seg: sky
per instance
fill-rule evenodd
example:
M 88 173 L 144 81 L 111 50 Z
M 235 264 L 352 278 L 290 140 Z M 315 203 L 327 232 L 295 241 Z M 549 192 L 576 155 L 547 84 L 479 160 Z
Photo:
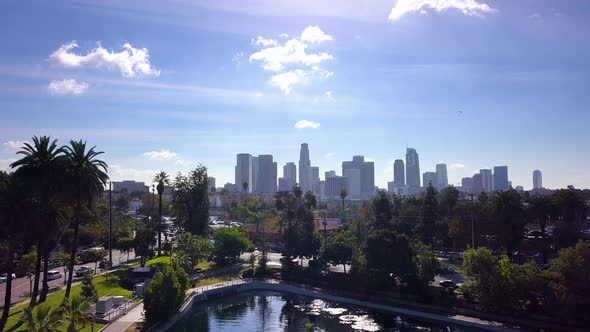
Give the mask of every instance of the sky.
M 0 167 L 7 171 L 21 145 L 33 136 L 49 135 L 61 144 L 81 139 L 103 151 L 112 180 L 133 179 L 150 183 L 157 171 L 185 172 L 203 163 L 220 186 L 233 181 L 237 153 L 272 154 L 279 165 L 279 177 L 286 162 L 298 162 L 300 143 L 308 143 L 312 165 L 320 167 L 320 174 L 332 169 L 341 174 L 341 162 L 359 154 L 375 162 L 376 185 L 384 189 L 393 178 L 393 160 L 405 158 L 406 147 L 413 147 L 419 152 L 421 172 L 434 171 L 436 163 L 447 163 L 451 185 L 483 168 L 508 164 L 511 184 L 532 188 L 532 170 L 541 169 L 545 188 L 556 188 L 568 185 L 590 189 L 590 42 L 590 1 L 512 0 L 390 0 L 386 1 L 318 0 L 115 1 L 110 0 L 40 1 L 0 1 Z

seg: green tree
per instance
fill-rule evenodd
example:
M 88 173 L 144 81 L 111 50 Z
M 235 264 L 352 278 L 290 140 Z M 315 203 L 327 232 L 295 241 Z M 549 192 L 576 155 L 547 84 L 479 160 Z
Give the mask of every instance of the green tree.
M 104 249 L 90 249 L 84 251 L 80 253 L 80 259 L 84 262 L 94 262 L 95 264 L 95 270 L 96 272 L 98 262 L 102 260 L 108 255 L 108 251 Z
M 63 302 L 60 307 L 63 314 L 64 321 L 68 323 L 67 332 L 77 332 L 79 328 L 84 327 L 86 323 L 94 322 L 93 315 L 88 312 L 90 309 L 90 303 L 87 299 L 80 296 L 71 296 L 71 299 L 65 298 Z
M 333 265 L 342 265 L 345 273 L 346 273 L 346 264 L 351 264 L 352 262 L 353 254 L 356 248 L 356 239 L 354 235 L 351 231 L 347 230 L 342 230 L 337 233 L 328 243 L 322 254 L 324 260 Z
M 340 197 L 342 201 L 342 205 L 341 214 L 343 219 L 344 219 L 345 211 L 345 200 L 348 195 L 348 192 L 346 188 L 342 188 L 340 191 Z
M 199 166 L 187 175 L 178 174 L 175 179 L 175 190 L 173 196 L 173 204 L 176 215 L 176 219 L 177 223 L 190 233 L 203 236 L 208 236 L 209 216 L 209 190 L 207 176 L 207 169 L 203 166 Z
M 73 243 L 71 250 L 71 258 L 68 267 L 69 274 L 66 288 L 65 297 L 69 297 L 71 290 L 73 272 L 78 244 L 78 234 L 82 216 L 83 203 L 90 204 L 96 197 L 100 197 L 109 178 L 107 172 L 108 165 L 103 161 L 96 158 L 105 152 L 95 151 L 96 146 L 87 150 L 86 142 L 70 140 L 70 146 L 65 147 L 66 170 L 68 181 L 71 185 L 71 193 L 75 199 L 75 213 Z
M 64 165 L 64 147 L 57 147 L 57 140 L 52 140 L 46 136 L 32 138 L 33 143 L 24 143 L 24 147 L 16 153 L 24 156 L 10 165 L 16 169 L 16 175 L 25 180 L 35 199 L 39 201 L 40 206 L 39 213 L 38 224 L 30 228 L 35 231 L 32 235 L 37 239 L 37 246 L 38 254 L 35 269 L 35 280 L 30 302 L 30 308 L 36 304 L 38 295 L 42 258 L 44 262 L 43 290 L 39 301 L 43 302 L 48 290 L 47 276 L 50 248 L 51 232 L 57 228 L 56 222 L 57 214 L 51 212 L 60 191 L 59 188 L 62 184 Z
M 457 206 L 459 198 L 459 191 L 453 186 L 448 186 L 440 191 L 440 203 L 443 216 L 452 217 L 454 214 L 454 208 Z
M 580 238 L 580 229 L 584 220 L 586 220 L 589 212 L 589 208 L 584 198 L 579 190 L 577 190 L 572 186 L 568 186 L 568 188 L 558 190 L 554 193 L 554 197 L 556 204 L 559 217 L 561 217 L 561 221 L 558 225 L 556 237 L 557 237 L 557 243 L 560 248 L 574 246 Z
M 226 228 L 221 228 L 215 231 L 214 236 L 214 245 L 213 252 L 216 262 L 223 264 L 234 261 L 236 259 L 244 252 L 250 251 L 253 249 L 253 245 L 245 232 L 241 228 L 224 227 Z
M 130 237 L 122 237 L 117 239 L 115 243 L 115 248 L 120 251 L 127 254 L 127 261 L 129 261 L 129 255 L 131 250 L 133 250 L 134 243 L 134 239 Z
M 511 188 L 505 191 L 497 191 L 492 198 L 493 215 L 497 223 L 497 230 L 499 237 L 507 251 L 508 255 L 510 256 L 520 243 L 522 239 L 526 222 L 524 212 L 524 208 L 520 194 L 515 190 Z
M 371 211 L 369 225 L 371 230 L 392 229 L 393 210 L 394 210 L 392 202 L 385 191 L 379 191 L 376 196 L 370 201 L 370 205 Z
M 429 184 L 423 197 L 419 217 L 419 222 L 416 227 L 416 231 L 423 243 L 431 245 L 433 244 L 436 231 L 436 224 L 440 219 L 438 212 L 438 204 L 437 193 L 432 184 Z
M 98 299 L 98 294 L 94 286 L 93 281 L 93 275 L 91 274 L 86 274 L 83 278 L 82 284 L 81 291 L 80 295 L 84 298 L 92 302 L 96 302 Z
M 550 261 L 550 267 L 547 272 L 547 276 L 549 280 L 549 285 L 552 295 L 549 299 L 549 310 L 559 317 L 568 317 L 587 322 L 589 322 L 588 313 L 588 308 L 590 308 L 590 284 L 587 279 L 590 274 L 590 242 L 586 241 L 579 241 L 576 246 L 560 250 L 557 258 Z
M 141 257 L 140 264 L 143 268 L 149 256 L 150 257 L 153 256 L 153 252 L 152 247 L 155 243 L 156 234 L 155 226 L 152 221 L 150 217 L 146 217 L 143 224 L 136 230 L 135 235 L 133 247 L 136 256 Z
M 415 269 L 414 254 L 411 247 L 409 239 L 404 235 L 399 235 L 393 231 L 389 230 L 377 230 L 370 233 L 367 239 L 366 246 L 366 261 L 367 267 L 378 279 L 379 282 L 388 282 L 382 286 L 387 287 L 392 286 L 395 282 L 392 276 L 403 277 L 407 275 L 415 275 Z
M 176 241 L 176 249 L 174 255 L 184 269 L 189 274 L 193 272 L 195 266 L 201 261 L 209 257 L 212 253 L 213 247 L 208 239 L 197 235 L 193 235 L 187 232 L 185 232 L 178 235 Z
M 166 320 L 175 314 L 183 303 L 189 286 L 188 281 L 188 277 L 185 271 L 180 268 L 175 269 L 169 265 L 164 265 L 161 272 L 157 272 L 146 291 L 144 295 L 144 306 L 146 321 L 150 325 Z
M 61 325 L 63 321 L 63 314 L 60 308 L 53 308 L 48 304 L 42 304 L 33 309 L 34 308 L 29 307 L 25 309 L 23 314 L 24 322 L 26 323 L 28 332 L 57 332 L 61 330 Z
M 553 201 L 550 197 L 546 196 L 535 196 L 530 200 L 529 205 L 526 212 L 529 216 L 539 227 L 541 232 L 542 242 L 542 248 L 543 264 L 547 264 L 547 243 L 546 228 L 547 224 L 552 218 L 556 213 L 556 209 Z
M 159 196 L 159 213 L 158 244 L 158 254 L 161 255 L 161 244 L 162 222 L 162 197 L 166 185 L 169 185 L 170 181 L 169 177 L 167 173 L 163 171 L 157 173 L 153 181 L 157 184 L 156 188 Z

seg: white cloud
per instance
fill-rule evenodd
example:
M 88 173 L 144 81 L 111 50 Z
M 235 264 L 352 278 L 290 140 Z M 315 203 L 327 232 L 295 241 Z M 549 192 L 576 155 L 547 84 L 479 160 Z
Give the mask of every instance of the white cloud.
M 396 20 L 411 12 L 418 12 L 423 14 L 427 12 L 428 9 L 434 10 L 440 12 L 449 9 L 455 9 L 461 11 L 463 14 L 473 16 L 480 16 L 486 13 L 495 13 L 497 10 L 484 3 L 479 0 L 398 0 L 389 15 L 389 20 Z
M 324 96 L 329 99 L 333 99 L 333 96 L 332 91 L 325 91 Z
M 318 66 L 312 66 L 312 73 L 313 73 L 320 76 L 320 77 L 327 78 L 332 77 L 334 74 L 334 72 L 332 72 L 322 69 Z
M 118 69 L 124 77 L 133 77 L 138 74 L 159 76 L 160 72 L 152 67 L 149 58 L 149 52 L 147 48 L 135 48 L 130 44 L 126 42 L 123 46 L 124 50 L 119 52 L 109 51 L 101 46 L 100 44 L 94 49 L 85 55 L 79 55 L 73 52 L 78 48 L 78 44 L 74 40 L 70 43 L 63 45 L 49 57 L 49 61 L 53 64 L 66 67 L 81 68 L 88 67 L 97 68 Z
M 131 180 L 140 181 L 144 182 L 148 184 L 152 183 L 154 176 L 160 170 L 144 169 L 140 169 L 124 168 L 120 165 L 116 164 L 111 164 L 113 165 L 109 165 L 108 172 L 110 179 L 114 181 Z
M 303 129 L 308 128 L 317 129 L 320 127 L 320 123 L 315 122 L 306 120 L 299 120 L 301 121 L 297 121 L 294 125 L 294 128 L 299 129 Z
M 282 38 L 288 38 L 289 37 L 288 34 L 284 33 L 281 33 L 280 36 Z
M 327 159 L 329 159 L 333 158 L 336 154 L 335 152 L 330 152 L 326 153 L 324 157 Z
M 257 61 L 262 62 L 262 67 L 266 70 L 278 72 L 284 69 L 288 65 L 299 65 L 310 66 L 319 64 L 320 62 L 333 59 L 332 55 L 324 52 L 316 53 L 306 53 L 307 44 L 304 43 L 296 39 L 290 39 L 282 45 L 277 45 L 273 47 L 265 48 L 252 54 L 249 58 L 250 62 Z
M 289 94 L 292 90 L 294 86 L 305 83 L 307 81 L 308 73 L 300 69 L 295 70 L 274 75 L 270 79 L 270 84 L 279 87 L 285 94 Z
M 241 51 L 234 54 L 234 56 L 232 58 L 232 62 L 237 63 L 235 64 L 240 64 L 241 62 L 242 57 L 243 59 L 244 53 Z
M 260 92 L 256 92 L 254 96 L 257 98 L 259 98 L 263 96 L 264 95 Z
M 14 163 L 16 160 L 17 159 L 0 159 L 0 170 L 2 170 L 8 172 L 12 171 L 13 170 L 10 166 L 10 164 Z
M 177 157 L 177 154 L 167 149 L 162 149 L 158 151 L 151 151 L 143 153 L 143 156 L 148 158 L 152 160 L 171 160 Z
M 11 153 L 15 153 L 21 150 L 25 143 L 29 143 L 26 141 L 20 141 L 16 140 L 18 141 L 9 141 L 2 143 L 3 150 Z
M 186 167 L 190 165 L 193 162 L 182 159 L 178 159 L 175 161 L 175 165 L 181 166 L 182 167 Z
M 541 15 L 537 13 L 534 13 L 530 15 L 529 14 L 528 19 L 535 20 L 542 20 L 542 16 Z
M 327 41 L 331 41 L 333 40 L 332 36 L 329 35 L 324 33 L 318 26 L 309 26 L 305 28 L 300 37 L 301 41 L 307 42 L 310 43 L 321 43 Z
M 49 92 L 53 95 L 80 95 L 84 93 L 88 90 L 88 84 L 83 82 L 78 82 L 74 79 L 64 79 L 62 80 L 54 80 L 49 83 L 48 88 Z
M 278 44 L 277 41 L 276 41 L 272 39 L 267 39 L 261 36 L 258 36 L 256 40 L 254 39 L 251 41 L 253 45 L 263 46 L 264 47 L 271 46 L 275 46 Z
M 449 169 L 464 169 L 465 167 L 465 165 L 458 163 L 454 163 L 449 165 Z

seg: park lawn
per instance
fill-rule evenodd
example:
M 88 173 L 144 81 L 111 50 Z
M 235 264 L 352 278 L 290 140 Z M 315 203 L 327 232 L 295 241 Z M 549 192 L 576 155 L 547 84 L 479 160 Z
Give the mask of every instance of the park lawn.
M 197 264 L 197 268 L 202 269 L 200 270 L 205 271 L 211 269 L 214 265 L 215 264 L 211 261 L 202 261 Z
M 226 279 L 221 277 L 210 277 L 212 278 L 201 279 L 197 281 L 196 282 L 193 287 L 198 287 L 216 284 L 219 283 L 226 281 Z
M 99 296 L 116 296 L 121 295 L 129 298 L 132 296 L 133 292 L 120 286 L 120 275 L 126 271 L 118 271 L 113 273 L 110 273 L 107 280 L 106 275 L 101 275 L 94 278 L 93 282 Z M 22 315 L 22 312 L 28 307 L 28 302 L 11 309 L 5 330 L 9 330 L 12 326 L 16 325 Z M 56 308 L 60 306 L 65 294 L 65 288 L 54 293 L 48 295 L 45 303 L 48 303 L 51 307 Z M 80 294 L 82 287 L 81 283 L 72 286 L 71 295 Z M 105 324 L 100 324 L 96 323 L 94 327 L 94 331 L 98 331 Z M 79 331 L 91 331 L 91 326 L 89 325 Z M 26 330 L 26 328 L 23 324 L 18 331 Z M 63 331 L 66 331 L 66 326 L 64 323 L 63 327 Z
M 161 256 L 150 259 L 146 262 L 146 266 L 150 266 L 158 264 L 171 264 L 171 257 L 169 256 Z

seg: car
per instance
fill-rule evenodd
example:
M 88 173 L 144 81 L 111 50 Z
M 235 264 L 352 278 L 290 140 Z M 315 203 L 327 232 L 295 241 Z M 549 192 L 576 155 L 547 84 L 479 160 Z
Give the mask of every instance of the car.
M 440 282 L 439 280 L 439 284 L 442 288 L 449 289 L 456 289 L 460 286 L 451 280 L 441 280 Z
M 55 270 L 49 270 L 47 274 L 47 280 L 54 280 L 59 279 L 63 276 L 62 275 L 59 271 Z
M 94 273 L 94 269 L 92 267 L 88 266 L 83 266 L 75 270 L 75 276 L 78 277 L 82 277 L 88 274 L 92 274 Z
M 0 275 L 0 283 L 2 283 L 7 282 L 7 274 L 5 273 Z M 13 280 L 14 278 L 15 280 L 16 276 L 13 272 L 11 275 Z

